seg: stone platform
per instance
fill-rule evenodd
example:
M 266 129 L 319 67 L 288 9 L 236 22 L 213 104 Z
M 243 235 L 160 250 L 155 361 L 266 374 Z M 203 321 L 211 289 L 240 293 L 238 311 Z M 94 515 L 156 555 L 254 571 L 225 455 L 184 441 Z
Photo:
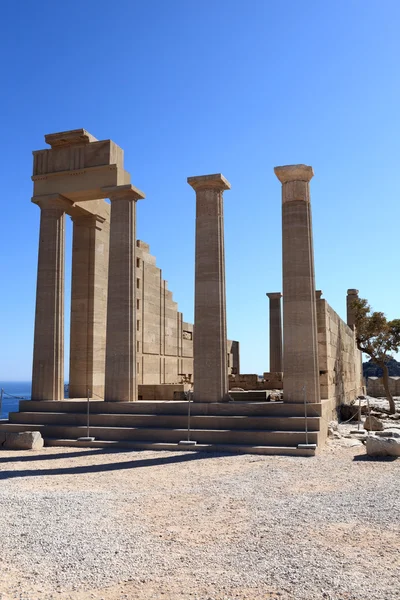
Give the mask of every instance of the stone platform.
M 94 442 L 82 442 L 77 439 L 87 435 L 86 422 L 87 401 L 81 399 L 58 401 L 21 401 L 20 412 L 10 413 L 9 420 L 0 423 L 0 431 L 40 431 L 47 446 L 125 447 L 134 449 L 185 450 L 264 454 L 278 454 L 298 456 L 314 456 L 314 450 L 297 448 L 306 442 L 304 409 L 302 405 L 286 404 L 282 402 L 245 402 L 235 401 L 227 403 L 191 403 L 191 439 L 198 443 L 193 447 L 179 445 L 179 441 L 187 439 L 187 419 L 188 403 L 183 401 L 168 402 L 154 401 L 120 403 L 100 401 L 90 401 L 90 436 L 96 437 Z M 308 404 L 308 443 L 323 444 L 325 437 L 322 424 L 325 420 L 321 418 L 323 404 Z

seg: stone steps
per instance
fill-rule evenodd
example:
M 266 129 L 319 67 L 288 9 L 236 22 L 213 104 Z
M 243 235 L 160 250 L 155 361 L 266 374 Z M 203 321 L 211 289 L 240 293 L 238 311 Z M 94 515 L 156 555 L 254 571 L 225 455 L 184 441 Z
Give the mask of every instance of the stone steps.
M 288 417 L 304 417 L 304 404 L 289 404 L 282 402 L 244 402 L 234 401 L 225 403 L 191 403 L 191 415 L 198 415 L 267 416 Z M 128 414 L 187 415 L 189 404 L 185 401 L 151 401 L 125 402 L 111 402 L 90 400 L 90 413 L 113 414 Z M 47 401 L 21 401 L 19 407 L 20 412 L 28 412 L 81 413 L 87 413 L 87 402 L 83 399 L 81 400 Z M 321 404 L 308 404 L 307 408 L 308 416 L 320 417 L 321 413 Z
M 310 457 L 315 455 L 315 451 L 311 449 L 301 449 L 291 446 L 255 446 L 240 444 L 196 444 L 196 446 L 188 446 L 170 443 L 115 441 L 96 440 L 93 442 L 89 442 L 66 439 L 45 438 L 46 446 L 65 447 L 82 447 L 111 449 L 116 448 L 124 448 L 132 450 L 142 450 L 187 451 L 219 453 L 222 452 L 243 454 L 295 456 Z
M 288 431 L 254 430 L 248 429 L 244 430 L 196 429 L 190 437 L 199 443 L 206 444 L 232 444 L 274 446 L 296 446 L 306 442 L 305 433 L 301 431 Z M 187 433 L 187 428 L 176 429 L 157 427 L 152 428 L 146 427 L 132 427 L 90 426 L 90 435 L 98 439 L 108 441 L 136 441 L 177 443 L 181 440 L 186 439 Z M 0 431 L 28 431 L 33 430 L 42 432 L 43 438 L 60 438 L 75 439 L 86 436 L 86 426 L 33 424 L 29 423 L 9 423 L 0 425 Z M 318 432 L 310 432 L 308 436 L 310 443 L 318 443 Z
M 21 401 L 19 413 L 11 413 L 8 421 L 0 422 L 0 431 L 40 431 L 47 445 L 108 447 L 124 447 L 133 449 L 172 450 L 203 450 L 209 452 L 224 452 L 266 454 L 282 454 L 296 456 L 312 456 L 316 452 L 311 449 L 299 449 L 297 445 L 306 443 L 304 409 L 302 404 L 286 404 L 282 402 L 263 402 L 191 403 L 191 439 L 198 443 L 195 447 L 178 445 L 180 441 L 187 439 L 187 419 L 188 403 L 183 401 L 119 403 L 99 401 L 90 401 L 90 435 L 96 438 L 94 442 L 84 443 L 76 440 L 87 435 L 87 402 L 83 399 L 58 401 Z M 321 405 L 309 404 L 308 409 L 308 442 L 316 444 L 323 436 L 321 430 Z
M 190 421 L 191 429 L 234 430 L 250 430 L 295 431 L 305 432 L 305 417 L 248 416 L 244 415 L 192 415 Z M 186 415 L 126 414 L 94 413 L 90 415 L 90 426 L 125 427 L 140 428 L 138 427 L 186 429 L 188 420 Z M 32 412 L 10 413 L 9 423 L 16 423 L 71 426 L 84 426 L 87 422 L 86 413 Z M 308 419 L 308 431 L 319 431 L 319 417 L 312 417 Z

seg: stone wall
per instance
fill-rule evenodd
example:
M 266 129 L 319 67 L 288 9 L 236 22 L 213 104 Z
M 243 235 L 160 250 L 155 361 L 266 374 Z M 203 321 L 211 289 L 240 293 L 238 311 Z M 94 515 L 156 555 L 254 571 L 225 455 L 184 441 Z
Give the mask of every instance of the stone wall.
M 279 372 L 274 373 L 264 373 L 262 378 L 256 374 L 241 374 L 235 375 L 233 374 L 229 375 L 229 389 L 237 388 L 241 388 L 244 390 L 264 390 L 283 389 L 283 373 Z
M 161 384 L 176 384 L 181 383 L 180 374 L 193 375 L 193 325 L 184 321 L 167 283 L 162 277 L 162 270 L 156 266 L 156 258 L 150 254 L 149 245 L 137 239 L 136 260 L 137 326 L 137 378 L 138 384 L 152 385 Z M 239 342 L 233 341 L 228 341 L 228 373 L 239 372 Z
M 386 393 L 384 389 L 382 377 L 369 377 L 367 380 L 367 394 L 374 397 L 386 397 Z M 400 377 L 396 376 L 391 376 L 393 377 L 389 377 L 389 389 L 393 396 L 400 396 Z
M 348 403 L 355 399 L 358 395 L 363 393 L 363 383 L 361 354 L 356 345 L 354 332 L 337 314 L 324 299 L 317 299 L 318 346 L 321 400 L 328 399 L 335 399 L 336 406 L 341 403 Z

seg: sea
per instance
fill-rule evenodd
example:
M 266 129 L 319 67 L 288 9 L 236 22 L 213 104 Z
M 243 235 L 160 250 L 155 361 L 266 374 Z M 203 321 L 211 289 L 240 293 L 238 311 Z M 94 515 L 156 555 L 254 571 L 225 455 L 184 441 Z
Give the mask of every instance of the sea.
M 19 409 L 19 403 L 21 399 L 27 400 L 31 400 L 31 382 L 0 381 L 0 387 L 3 391 L 3 400 L 0 409 L 0 419 L 8 418 L 9 412 L 17 412 Z

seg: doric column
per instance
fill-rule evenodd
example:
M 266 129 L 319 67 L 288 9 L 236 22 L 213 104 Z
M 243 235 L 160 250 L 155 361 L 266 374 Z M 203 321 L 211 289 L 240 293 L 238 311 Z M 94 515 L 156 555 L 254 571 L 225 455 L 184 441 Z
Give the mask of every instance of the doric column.
M 69 398 L 85 398 L 89 389 L 95 399 L 104 398 L 106 329 L 107 285 L 109 249 L 109 222 L 103 217 L 94 215 L 73 217 L 72 277 L 71 300 L 70 353 Z
M 300 403 L 304 401 L 304 387 L 307 402 L 320 402 L 320 399 L 315 282 L 309 181 L 313 176 L 312 167 L 304 165 L 275 167 L 275 173 L 282 184 L 283 297 L 283 361 L 284 383 L 284 401 L 291 403 Z
M 217 402 L 226 401 L 228 394 L 227 334 L 226 321 L 225 262 L 224 247 L 223 191 L 231 188 L 229 182 L 220 174 L 215 174 L 188 178 L 188 182 L 196 192 L 196 238 L 195 261 L 195 306 L 194 329 L 194 402 Z
M 348 289 L 347 292 L 346 304 L 347 308 L 347 325 L 353 329 L 354 329 L 355 325 L 355 314 L 353 306 L 353 302 L 358 299 L 359 290 L 355 289 Z
M 143 193 L 130 184 L 103 189 L 111 201 L 111 213 L 110 236 L 108 291 L 106 353 L 105 382 L 105 400 L 124 402 L 137 400 L 136 363 L 136 255 L 136 201 L 145 197 Z
M 269 345 L 270 351 L 270 372 L 282 372 L 282 330 L 281 307 L 281 299 L 282 295 L 279 291 L 278 293 L 267 293 L 269 300 L 269 323 L 270 341 Z
M 68 203 L 61 197 L 57 195 L 32 199 L 41 207 L 37 284 L 32 382 L 32 400 L 64 400 L 64 264 L 65 242 L 65 208 Z

